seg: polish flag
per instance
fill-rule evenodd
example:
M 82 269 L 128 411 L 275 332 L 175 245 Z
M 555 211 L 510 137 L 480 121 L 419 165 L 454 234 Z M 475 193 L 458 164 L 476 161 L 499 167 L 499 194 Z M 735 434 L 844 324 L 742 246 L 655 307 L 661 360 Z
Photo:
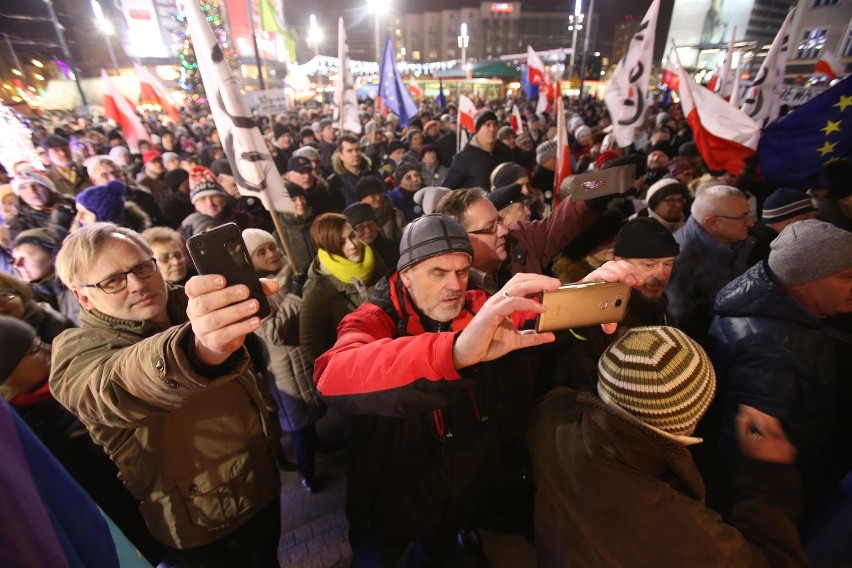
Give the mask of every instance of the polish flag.
M 124 95 L 115 88 L 105 70 L 102 69 L 101 75 L 102 79 L 104 115 L 115 122 L 120 126 L 131 153 L 139 153 L 139 142 L 143 140 L 150 141 L 150 137 L 135 112 L 135 108 Z
M 714 170 L 725 170 L 734 175 L 739 174 L 743 168 L 745 159 L 756 154 L 760 132 L 760 128 L 751 117 L 743 111 L 732 106 L 726 101 L 711 91 L 698 85 L 688 73 L 681 67 L 679 73 L 680 77 L 680 95 L 683 112 L 694 135 L 694 140 L 709 169 Z
M 519 136 L 523 133 L 523 125 L 521 116 L 517 105 L 513 105 L 511 116 L 511 125 L 516 134 Z
M 412 97 L 418 97 L 423 98 L 423 91 L 412 76 L 409 81 L 408 87 L 408 91 Z
M 560 189 L 563 181 L 572 174 L 571 161 L 571 156 L 567 126 L 564 108 L 564 103 L 561 91 L 560 83 L 557 82 L 556 91 L 556 103 L 555 105 L 557 117 L 557 159 L 554 179 L 553 208 L 561 201 Z
M 145 68 L 135 63 L 135 69 L 140 85 L 140 103 L 147 103 L 156 104 L 162 107 L 163 112 L 167 113 L 170 118 L 177 123 L 179 120 L 179 111 L 164 85 L 160 82 L 158 78 Z
M 541 59 L 529 44 L 528 47 L 527 57 L 528 75 L 528 79 L 531 84 L 539 86 L 543 85 L 548 82 L 547 76 L 545 72 L 545 68 Z
M 814 74 L 820 74 L 824 75 L 830 80 L 834 80 L 837 76 L 842 75 L 845 69 L 845 66 L 841 60 L 832 52 L 825 48 L 821 49 L 821 56 L 814 69 Z
M 475 126 L 475 119 L 476 109 L 474 103 L 467 97 L 463 95 L 459 95 L 459 101 L 458 112 L 460 125 L 472 133 L 476 133 Z

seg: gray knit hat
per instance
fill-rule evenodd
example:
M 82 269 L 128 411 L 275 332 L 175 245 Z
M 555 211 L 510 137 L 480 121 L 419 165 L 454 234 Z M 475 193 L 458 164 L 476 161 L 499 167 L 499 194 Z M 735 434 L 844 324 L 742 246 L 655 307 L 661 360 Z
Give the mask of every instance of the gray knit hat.
M 557 144 L 555 140 L 549 140 L 540 144 L 536 149 L 536 161 L 539 165 L 548 160 L 556 157 L 557 148 Z
M 768 262 L 769 267 L 778 282 L 783 286 L 792 286 L 817 280 L 852 267 L 852 234 L 829 223 L 817 220 L 802 220 L 789 225 L 772 241 Z
M 439 214 L 430 214 L 417 218 L 405 227 L 400 244 L 400 256 L 397 266 L 398 271 L 429 258 L 448 253 L 464 253 L 473 258 L 473 249 L 467 233 L 457 222 L 446 216 Z
M 650 426 L 672 434 L 688 433 L 707 410 L 715 395 L 716 381 L 713 367 L 705 351 L 693 340 L 676 328 L 657 326 L 630 329 L 604 352 L 598 363 L 598 394 L 606 402 L 615 404 Z

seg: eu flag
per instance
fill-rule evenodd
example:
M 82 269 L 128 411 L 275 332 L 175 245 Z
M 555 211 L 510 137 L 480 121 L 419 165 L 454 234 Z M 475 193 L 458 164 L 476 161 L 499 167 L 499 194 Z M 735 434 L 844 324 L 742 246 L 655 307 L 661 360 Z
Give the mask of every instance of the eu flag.
M 395 63 L 390 38 L 387 37 L 381 64 L 379 89 L 378 93 L 385 107 L 392 111 L 399 117 L 401 126 L 407 126 L 417 112 L 417 108 L 403 82 Z
M 818 185 L 821 167 L 831 159 L 840 158 L 852 159 L 852 76 L 842 81 L 768 126 L 764 130 L 758 145 L 762 174 L 773 187 L 786 186 L 805 190 Z
M 436 99 L 436 104 L 442 113 L 445 109 L 447 104 L 443 89 L 442 79 L 439 78 L 439 93 Z

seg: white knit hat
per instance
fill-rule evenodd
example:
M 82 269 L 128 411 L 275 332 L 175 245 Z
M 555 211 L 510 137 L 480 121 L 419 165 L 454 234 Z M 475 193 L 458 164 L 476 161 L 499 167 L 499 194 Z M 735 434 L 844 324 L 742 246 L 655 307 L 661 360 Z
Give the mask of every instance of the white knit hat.
M 274 237 L 268 232 L 264 230 L 255 228 L 249 228 L 242 231 L 242 236 L 246 245 L 249 256 L 252 256 L 255 251 L 261 246 L 270 242 L 275 243 Z

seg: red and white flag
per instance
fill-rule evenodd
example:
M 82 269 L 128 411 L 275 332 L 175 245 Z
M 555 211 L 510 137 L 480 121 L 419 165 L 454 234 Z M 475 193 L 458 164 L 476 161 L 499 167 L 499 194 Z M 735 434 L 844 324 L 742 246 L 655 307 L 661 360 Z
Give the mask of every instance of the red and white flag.
M 170 118 L 177 123 L 180 117 L 178 107 L 174 102 L 164 85 L 159 80 L 159 79 L 146 68 L 138 64 L 134 64 L 140 85 L 140 103 L 158 104 Z
M 131 153 L 139 153 L 139 142 L 143 140 L 150 142 L 150 137 L 136 113 L 135 106 L 122 94 L 116 89 L 105 70 L 102 69 L 101 74 L 102 79 L 104 115 L 115 122 L 120 126 Z
M 410 77 L 409 82 L 407 88 L 412 97 L 422 98 L 424 94 L 422 89 L 417 83 L 414 78 L 415 77 Z
M 554 180 L 553 204 L 554 208 L 561 201 L 560 189 L 563 181 L 572 174 L 570 147 L 563 99 L 561 92 L 560 84 L 557 81 L 556 92 L 556 103 L 555 105 L 557 117 L 557 159 Z
M 460 95 L 459 100 L 458 113 L 460 126 L 466 129 L 472 133 L 476 133 L 475 126 L 475 120 L 476 108 L 472 100 L 464 95 Z
M 653 63 L 654 39 L 660 1 L 654 0 L 629 43 L 626 54 L 618 64 L 609 81 L 604 95 L 604 99 L 613 122 L 613 133 L 620 147 L 630 146 L 633 142 L 634 130 L 644 119 L 649 88 L 651 70 Z
M 548 80 L 542 60 L 529 44 L 528 47 L 527 55 L 528 77 L 529 83 L 538 86 L 544 85 Z
M 844 63 L 832 52 L 825 47 L 821 49 L 821 56 L 815 66 L 814 74 L 820 74 L 826 76 L 829 80 L 833 80 L 844 73 L 845 67 Z
M 739 174 L 743 168 L 745 159 L 755 155 L 761 129 L 746 113 L 730 105 L 723 99 L 711 91 L 698 85 L 690 75 L 680 66 L 680 95 L 683 112 L 693 132 L 693 136 L 699 151 L 710 170 L 725 170 L 734 175 Z
M 515 133 L 519 136 L 523 133 L 523 125 L 522 118 L 520 114 L 519 109 L 517 105 L 513 105 L 511 116 L 511 126 Z
M 740 108 L 745 112 L 761 127 L 778 117 L 788 52 L 789 41 L 788 37 L 795 8 L 789 11 L 785 20 L 778 32 L 761 66 L 756 75 L 752 86 L 748 88 L 743 98 Z

